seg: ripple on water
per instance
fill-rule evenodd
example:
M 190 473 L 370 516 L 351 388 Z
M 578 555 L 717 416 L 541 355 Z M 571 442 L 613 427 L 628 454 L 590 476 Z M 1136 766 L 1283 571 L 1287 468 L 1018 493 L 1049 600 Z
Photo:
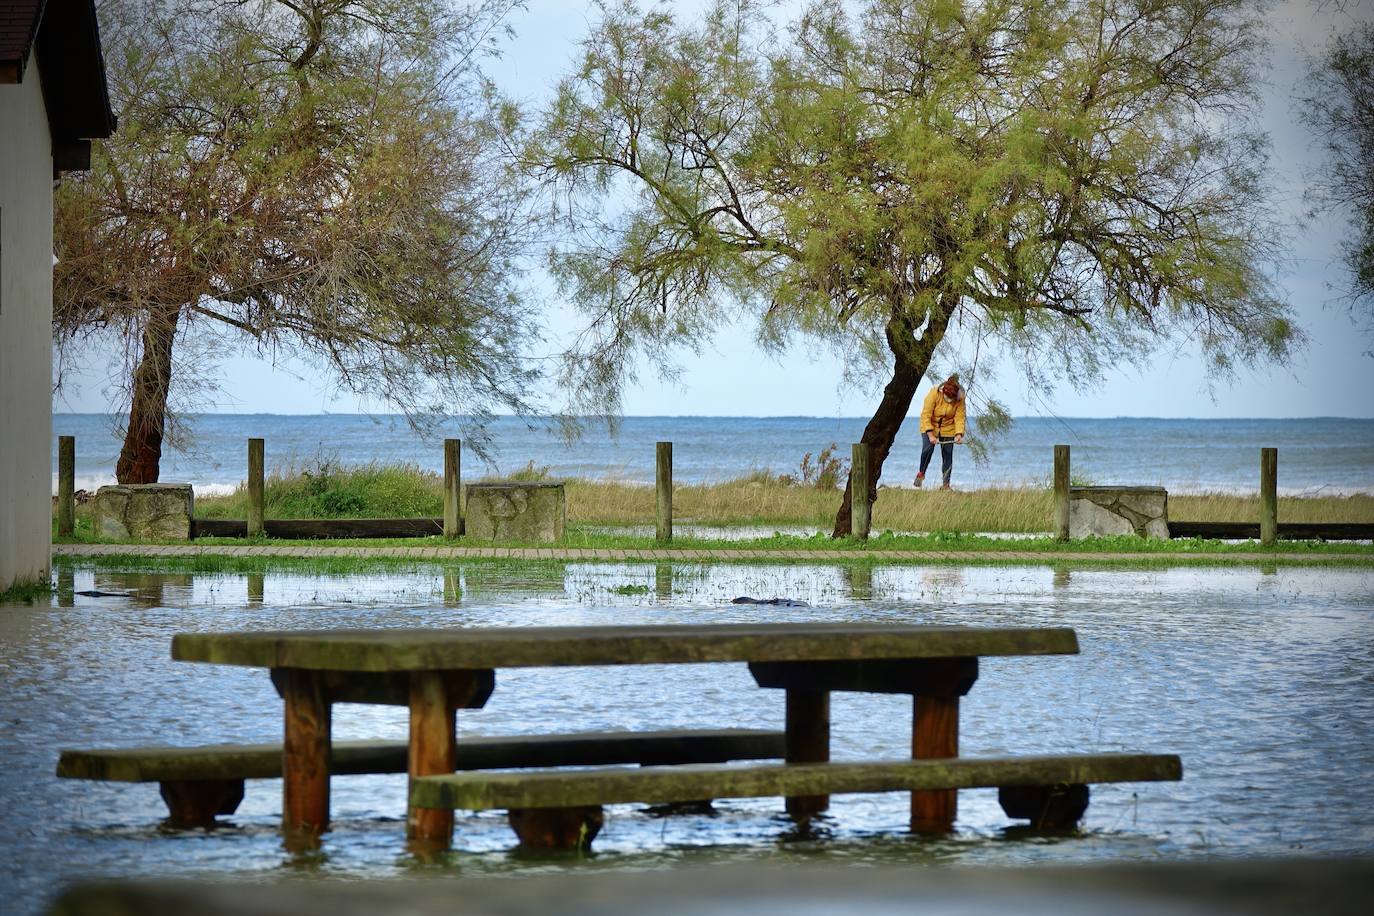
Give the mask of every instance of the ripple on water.
M 703 862 L 792 861 L 1013 864 L 1225 855 L 1367 852 L 1374 840 L 1368 817 L 1374 791 L 1374 576 L 1359 570 L 956 568 L 653 564 L 471 563 L 396 574 L 340 577 L 142 574 L 61 567 L 58 595 L 50 604 L 0 608 L 0 836 L 5 837 L 4 888 L 20 910 L 35 910 L 67 881 L 97 875 L 232 876 L 266 880 L 283 873 L 357 877 L 410 874 L 506 874 L 581 868 L 656 869 Z M 1138 749 L 1181 753 L 1186 766 L 1183 783 L 1096 787 L 1082 835 L 1039 839 L 1008 830 L 993 791 L 961 792 L 959 831 L 937 841 L 901 834 L 908 803 L 899 795 L 838 797 L 812 835 L 800 835 L 770 799 L 717 802 L 714 816 L 655 817 L 631 806 L 612 806 L 594 855 L 571 858 L 517 854 L 501 813 L 459 816 L 455 851 L 424 863 L 408 854 L 403 839 L 404 778 L 340 777 L 332 798 L 336 821 L 318 853 L 285 853 L 277 833 L 279 793 L 275 783 L 251 783 L 240 811 L 216 831 L 166 831 L 156 824 L 163 809 L 155 786 L 76 783 L 52 778 L 60 747 L 266 741 L 280 736 L 280 702 L 261 670 L 171 663 L 167 647 L 174 632 L 200 630 L 742 622 L 826 620 L 1075 627 L 1083 650 L 1077 658 L 985 659 L 978 683 L 963 705 L 961 749 L 970 754 Z M 487 709 L 460 713 L 460 732 L 493 734 L 605 728 L 778 727 L 782 696 L 755 688 L 743 665 L 503 671 Z M 909 752 L 910 699 L 839 694 L 833 702 L 835 759 L 900 756 Z M 404 740 L 404 713 L 384 706 L 337 706 L 335 735 Z M 731 605 L 738 595 L 801 598 L 809 607 Z M 131 591 L 132 598 L 84 598 L 74 590 Z

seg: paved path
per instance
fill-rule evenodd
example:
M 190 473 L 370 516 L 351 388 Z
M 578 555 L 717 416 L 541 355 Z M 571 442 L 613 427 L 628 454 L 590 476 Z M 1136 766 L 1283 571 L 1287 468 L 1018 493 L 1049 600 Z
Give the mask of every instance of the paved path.
M 497 559 L 588 561 L 686 561 L 709 562 L 752 561 L 815 561 L 878 560 L 909 564 L 1157 561 L 1173 565 L 1202 564 L 1313 563 L 1355 561 L 1374 565 L 1374 554 L 1282 553 L 1044 552 L 1040 551 L 828 550 L 732 548 L 690 549 L 660 548 L 647 549 L 550 547 L 546 548 L 401 546 L 217 545 L 57 544 L 52 549 L 54 556 L 83 557 L 124 556 L 172 557 L 217 556 L 246 557 L 277 557 L 301 559 L 336 557 L 436 560 L 490 558 Z

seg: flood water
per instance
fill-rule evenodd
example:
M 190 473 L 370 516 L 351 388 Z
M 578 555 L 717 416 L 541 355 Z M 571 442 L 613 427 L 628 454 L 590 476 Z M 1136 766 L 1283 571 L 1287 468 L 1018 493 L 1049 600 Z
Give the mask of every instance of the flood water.
M 0 607 L 0 883 L 6 912 L 33 913 L 74 880 L 99 876 L 167 876 L 267 880 L 303 874 L 328 879 L 422 874 L 440 877 L 765 860 L 980 865 L 1251 855 L 1368 854 L 1374 839 L 1374 574 L 1362 569 L 1121 569 L 783 566 L 475 562 L 353 577 L 138 574 L 61 565 L 58 596 L 43 604 Z M 1080 656 L 983 660 L 979 681 L 963 702 L 960 743 L 964 755 L 1134 750 L 1182 754 L 1184 782 L 1096 787 L 1081 835 L 1044 839 L 1010 833 L 992 790 L 961 792 L 957 833 L 937 841 L 904 835 L 909 803 L 902 794 L 837 797 L 816 834 L 797 836 L 775 798 L 717 802 L 715 815 L 655 817 L 633 806 L 612 806 L 593 854 L 579 859 L 519 856 L 502 813 L 459 814 L 453 853 L 437 861 L 417 861 L 404 846 L 404 776 L 346 777 L 334 781 L 332 830 L 317 853 L 294 855 L 279 839 L 280 782 L 250 782 L 239 812 L 214 831 L 166 831 L 157 786 L 60 781 L 52 775 L 60 748 L 280 741 L 281 705 L 264 670 L 171 662 L 168 651 L 173 633 L 203 630 L 756 622 L 788 619 L 1076 628 Z M 743 666 L 681 666 L 502 671 L 486 709 L 459 713 L 460 734 L 511 734 L 623 728 L 782 727 L 782 694 L 757 688 Z M 910 739 L 910 698 L 836 693 L 832 706 L 834 759 L 906 756 Z M 405 740 L 407 722 L 401 708 L 346 705 L 334 708 L 335 737 Z M 738 595 L 803 599 L 810 607 L 733 606 Z M 78 597 L 87 590 L 127 593 L 124 597 Z

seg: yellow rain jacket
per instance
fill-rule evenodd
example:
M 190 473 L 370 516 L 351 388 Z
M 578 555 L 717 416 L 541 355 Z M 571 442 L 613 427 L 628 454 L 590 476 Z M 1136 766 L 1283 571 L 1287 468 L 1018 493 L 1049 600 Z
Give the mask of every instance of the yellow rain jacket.
M 965 390 L 961 386 L 953 400 L 946 398 L 938 387 L 933 387 L 926 396 L 920 416 L 920 432 L 924 435 L 933 430 L 940 438 L 951 438 L 965 433 L 966 408 Z

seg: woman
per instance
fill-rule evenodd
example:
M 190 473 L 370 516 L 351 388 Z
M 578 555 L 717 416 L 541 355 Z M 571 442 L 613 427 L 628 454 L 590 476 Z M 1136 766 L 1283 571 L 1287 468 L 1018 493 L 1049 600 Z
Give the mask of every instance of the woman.
M 965 392 L 956 372 L 937 387 L 931 389 L 925 398 L 920 417 L 920 431 L 922 435 L 922 448 L 919 470 L 913 482 L 915 487 L 921 487 L 936 444 L 941 445 L 943 489 L 949 490 L 952 470 L 954 445 L 963 441 L 965 430 L 966 406 Z

